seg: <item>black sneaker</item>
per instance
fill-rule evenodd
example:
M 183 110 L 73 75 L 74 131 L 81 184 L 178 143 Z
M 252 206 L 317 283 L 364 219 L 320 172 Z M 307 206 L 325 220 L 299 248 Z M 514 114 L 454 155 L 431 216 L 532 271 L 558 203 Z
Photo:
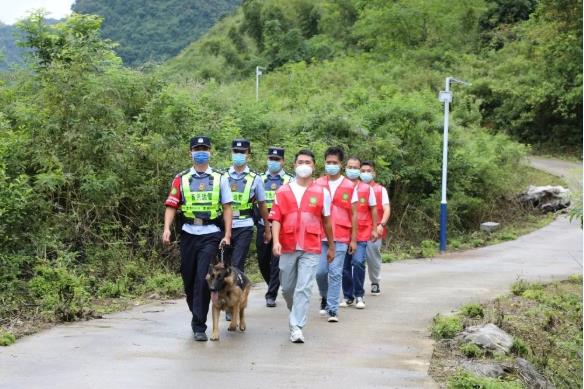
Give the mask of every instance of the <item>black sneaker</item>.
M 277 304 L 276 303 L 275 299 L 271 298 L 266 298 L 266 306 L 269 307 L 276 307 Z
M 331 311 L 328 312 L 328 317 L 327 321 L 333 323 L 334 323 L 338 322 L 338 318 L 336 313 Z
M 201 342 L 209 340 L 205 332 L 195 332 L 194 335 L 194 340 L 197 341 L 201 341 Z
M 378 284 L 374 283 L 372 284 L 371 285 L 371 295 L 372 295 L 376 296 L 381 294 L 380 288 Z
M 321 312 L 319 312 L 321 316 L 325 316 L 327 313 L 326 309 L 327 305 L 327 301 L 325 297 L 323 297 L 322 299 L 321 297 L 320 311 Z

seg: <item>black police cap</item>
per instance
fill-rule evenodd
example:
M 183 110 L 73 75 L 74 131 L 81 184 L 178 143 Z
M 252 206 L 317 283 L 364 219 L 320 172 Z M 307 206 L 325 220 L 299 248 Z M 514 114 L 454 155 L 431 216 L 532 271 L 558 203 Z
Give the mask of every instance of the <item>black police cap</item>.
M 190 139 L 190 147 L 192 148 L 198 146 L 204 146 L 211 147 L 211 142 L 209 137 L 201 136 L 197 136 Z
M 234 149 L 250 149 L 250 141 L 249 141 L 245 139 L 236 139 L 232 141 L 232 145 L 231 148 Z
M 276 156 L 282 158 L 284 158 L 284 152 L 285 152 L 284 148 L 276 147 L 269 147 L 268 150 L 268 156 Z

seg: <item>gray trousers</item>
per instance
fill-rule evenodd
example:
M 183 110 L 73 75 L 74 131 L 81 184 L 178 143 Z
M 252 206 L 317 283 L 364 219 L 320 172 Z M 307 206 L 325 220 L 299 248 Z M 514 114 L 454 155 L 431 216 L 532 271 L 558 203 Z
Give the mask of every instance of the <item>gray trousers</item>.
M 309 304 L 316 273 L 319 262 L 320 254 L 310 254 L 303 251 L 296 251 L 293 253 L 282 254 L 279 261 L 281 291 L 284 299 L 290 312 L 289 317 L 289 322 L 290 330 L 301 329 L 305 326 L 308 320 L 309 312 Z
M 373 284 L 379 284 L 381 275 L 381 246 L 383 240 L 379 239 L 375 241 L 371 241 L 367 242 L 366 253 L 366 260 L 370 282 Z

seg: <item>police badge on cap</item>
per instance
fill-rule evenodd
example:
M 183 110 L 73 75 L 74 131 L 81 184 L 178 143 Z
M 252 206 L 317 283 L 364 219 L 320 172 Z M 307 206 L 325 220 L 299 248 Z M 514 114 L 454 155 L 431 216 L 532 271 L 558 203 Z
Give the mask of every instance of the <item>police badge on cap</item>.
M 268 150 L 268 156 L 278 157 L 280 158 L 284 158 L 284 149 L 279 147 L 269 147 Z

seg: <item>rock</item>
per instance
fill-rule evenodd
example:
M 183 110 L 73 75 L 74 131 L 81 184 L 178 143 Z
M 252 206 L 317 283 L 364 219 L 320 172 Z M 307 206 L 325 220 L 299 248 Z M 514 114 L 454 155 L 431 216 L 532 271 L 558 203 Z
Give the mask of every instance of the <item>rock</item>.
M 569 207 L 570 203 L 570 191 L 560 186 L 529 186 L 526 192 L 521 193 L 518 198 L 521 203 L 537 208 L 545 212 L 554 212 Z
M 491 378 L 499 378 L 504 377 L 506 373 L 510 373 L 513 369 L 508 366 L 500 363 L 492 362 L 485 362 L 483 363 L 475 361 L 463 361 L 461 365 L 463 369 L 470 371 L 476 375 Z
M 513 343 L 513 338 L 508 334 L 492 323 L 480 326 L 472 326 L 467 328 L 461 335 L 463 341 L 467 343 L 473 343 L 481 347 L 494 353 L 502 353 L 507 354 L 509 351 Z
M 518 374 L 524 382 L 528 388 L 533 389 L 555 389 L 555 386 L 547 381 L 528 361 L 522 358 L 516 358 L 516 369 Z
M 485 222 L 480 224 L 480 230 L 484 231 L 489 232 L 489 233 L 498 229 L 499 229 L 500 225 L 499 223 L 493 222 Z
M 160 299 L 160 295 L 157 293 L 153 293 L 151 294 L 146 298 L 151 299 Z

